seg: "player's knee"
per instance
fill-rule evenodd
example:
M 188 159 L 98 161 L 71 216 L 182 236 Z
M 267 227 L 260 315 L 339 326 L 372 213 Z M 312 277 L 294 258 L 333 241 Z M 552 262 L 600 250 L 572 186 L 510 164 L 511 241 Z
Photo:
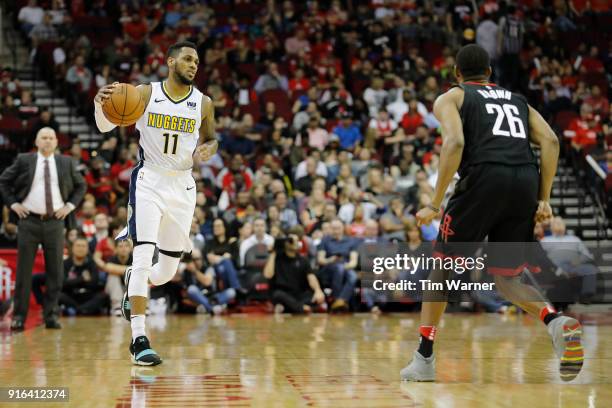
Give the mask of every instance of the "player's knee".
M 154 253 L 155 249 L 155 245 L 151 243 L 144 243 L 134 247 L 133 252 L 133 266 L 134 270 L 147 269 L 151 267 Z
M 192 297 L 200 292 L 199 288 L 195 285 L 191 285 L 187 288 L 187 292 L 190 297 Z
M 236 298 L 236 290 L 233 288 L 228 288 L 225 292 L 226 295 L 228 300 L 232 300 Z
M 231 259 L 225 258 L 227 259 L 223 259 L 220 263 L 220 267 L 221 266 L 227 271 L 231 271 L 229 270 L 235 269 L 233 263 Z
M 142 243 L 134 247 L 133 254 L 133 261 L 132 265 L 133 267 L 129 284 L 128 293 L 129 296 L 138 296 L 147 297 L 148 293 L 148 281 L 150 274 L 155 246 L 153 243 Z
M 134 247 L 132 267 L 132 275 L 130 279 L 130 284 L 128 291 L 129 296 L 138 296 L 147 297 L 148 291 L 148 286 L 147 282 L 151 271 L 151 264 L 153 261 L 153 254 L 155 251 L 155 245 L 149 244 L 144 244 Z
M 180 260 L 180 254 L 178 257 L 171 255 L 167 255 L 168 251 L 160 250 L 158 262 L 154 267 L 154 273 L 152 273 L 150 277 L 151 283 L 157 286 L 162 285 L 170 281 L 177 271 Z
M 346 278 L 349 283 L 349 284 L 354 285 L 357 283 L 357 275 L 354 270 L 347 270 L 346 273 Z

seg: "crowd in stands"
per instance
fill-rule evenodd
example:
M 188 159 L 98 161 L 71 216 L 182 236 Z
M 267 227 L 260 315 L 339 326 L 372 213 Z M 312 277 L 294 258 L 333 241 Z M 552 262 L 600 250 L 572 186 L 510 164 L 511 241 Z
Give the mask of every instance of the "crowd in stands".
M 380 300 L 366 294 L 357 297 L 360 244 L 405 241 L 416 247 L 436 237 L 440 219 L 429 226 L 416 227 L 414 213 L 431 202 L 437 176 L 441 139 L 432 108 L 435 98 L 453 84 L 454 55 L 460 45 L 476 42 L 489 51 L 493 67 L 492 81 L 527 96 L 531 105 L 538 108 L 567 142 L 567 155 L 592 154 L 605 173 L 612 173 L 612 114 L 608 100 L 612 60 L 611 15 L 607 1 L 473 1 L 381 0 L 359 1 L 140 1 L 136 0 L 80 2 L 30 0 L 15 11 L 15 24 L 31 46 L 33 60 L 50 86 L 93 122 L 93 97 L 100 87 L 115 81 L 141 84 L 166 78 L 165 52 L 172 43 L 188 39 L 197 45 L 201 62 L 194 84 L 213 99 L 221 150 L 211 161 L 195 164 L 194 175 L 199 189 L 192 227 L 193 253 L 185 258 L 174 281 L 161 290 L 171 298 L 170 306 L 217 314 L 251 296 L 269 296 L 286 311 L 308 311 L 330 301 L 330 310 L 379 310 Z M 95 152 L 83 149 L 77 136 L 68 134 L 62 146 L 65 154 L 72 156 L 85 176 L 90 190 L 78 213 L 80 229 L 67 232 L 65 303 L 68 313 L 90 313 L 92 309 L 119 308 L 122 268 L 129 263 L 129 248 L 113 241 L 114 232 L 125 225 L 130 169 L 136 164 L 138 136 L 133 127 L 110 132 Z M 35 130 L 46 125 L 61 130 L 50 111 L 37 106 L 31 90 L 22 86 L 13 70 L 3 69 L 0 79 L 0 142 L 24 152 L 31 147 Z M 268 254 L 280 237 L 290 258 L 305 259 L 296 266 L 303 280 L 266 270 Z M 12 227 L 5 209 L 0 241 L 11 246 Z M 283 271 L 285 248 L 276 246 L 276 266 Z M 107 305 L 96 296 L 105 287 Z M 20 139 L 9 138 L 10 131 L 19 131 Z M 545 235 L 555 233 L 545 224 Z M 492 311 L 506 307 L 501 301 Z

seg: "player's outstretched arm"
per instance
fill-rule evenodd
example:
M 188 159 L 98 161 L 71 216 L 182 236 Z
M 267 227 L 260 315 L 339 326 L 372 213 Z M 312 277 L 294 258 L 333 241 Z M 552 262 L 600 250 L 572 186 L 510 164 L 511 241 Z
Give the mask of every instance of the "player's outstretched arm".
M 105 133 L 110 131 L 114 129 L 117 125 L 114 124 L 107 119 L 103 112 L 102 107 L 106 100 L 110 98 L 116 87 L 119 83 L 115 81 L 114 83 L 106 85 L 100 88 L 94 98 L 94 104 L 95 108 L 94 113 L 95 121 L 98 129 L 101 133 Z
M 217 152 L 218 146 L 218 142 L 216 136 L 215 126 L 214 107 L 212 100 L 207 96 L 203 95 L 202 102 L 202 123 L 199 132 L 200 135 L 198 145 L 196 151 L 202 161 L 207 161 Z
M 536 221 L 540 222 L 552 217 L 552 211 L 549 204 L 552 186 L 557 167 L 559 151 L 559 142 L 557 137 L 552 129 L 539 113 L 538 111 L 529 106 L 529 113 L 530 141 L 539 146 L 541 150 L 540 169 L 540 174 L 539 207 L 536 214 Z
M 103 86 L 105 87 L 100 88 L 94 99 L 95 111 L 95 120 L 98 130 L 103 133 L 109 132 L 118 126 L 108 120 L 104 114 L 102 107 L 106 100 L 110 98 L 119 82 L 114 82 L 114 83 Z M 143 98 L 145 108 L 148 104 L 151 93 L 151 84 L 138 85 L 137 88 Z
M 439 172 L 433 199 L 431 205 L 420 210 L 416 216 L 418 225 L 430 223 L 440 210 L 441 205 L 448 186 L 452 180 L 460 165 L 462 155 L 464 146 L 464 140 L 463 127 L 459 111 L 460 106 L 463 102 L 463 91 L 459 88 L 454 88 L 438 97 L 434 103 L 433 112 L 440 123 L 443 142 L 440 157 Z

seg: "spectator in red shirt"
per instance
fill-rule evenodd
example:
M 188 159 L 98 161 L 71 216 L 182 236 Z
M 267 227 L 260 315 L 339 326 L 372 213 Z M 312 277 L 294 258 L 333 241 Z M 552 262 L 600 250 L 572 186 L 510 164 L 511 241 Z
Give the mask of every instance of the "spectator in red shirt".
M 594 73 L 598 72 L 603 73 L 604 71 L 604 67 L 602 62 L 599 56 L 599 51 L 597 46 L 592 46 L 590 49 L 589 55 L 585 57 L 582 57 L 581 66 L 585 68 L 587 73 Z
M 131 172 L 135 162 L 131 159 L 129 149 L 123 147 L 120 151 L 118 161 L 113 164 L 110 169 L 110 175 L 112 182 L 114 191 L 124 194 L 128 191 L 130 180 Z
M 13 78 L 10 70 L 8 69 L 1 72 L 0 79 L 0 96 L 4 98 L 5 96 L 10 95 L 16 97 L 21 94 L 21 88 L 19 80 Z
M 176 27 L 176 31 L 177 35 L 187 35 L 188 37 L 194 34 L 194 29 L 190 26 L 189 22 L 188 17 L 187 15 L 183 15 L 179 21 Z
M 591 106 L 585 103 L 583 103 L 580 110 L 580 117 L 572 120 L 567 130 L 564 131 L 564 136 L 572 139 L 571 143 L 576 150 L 580 150 L 586 147 L 594 146 L 597 142 L 597 134 L 603 131 L 601 124 L 599 122 L 599 116 L 593 115 L 593 110 Z
M 163 33 L 152 36 L 151 41 L 153 43 L 159 45 L 161 50 L 162 54 L 166 52 L 170 45 L 177 41 L 177 37 L 175 31 L 169 27 L 165 27 Z M 165 57 L 162 64 L 165 64 Z
M 88 239 L 92 238 L 96 232 L 96 228 L 94 222 L 94 217 L 96 213 L 96 206 L 95 201 L 90 195 L 88 200 L 87 198 L 83 201 L 81 212 L 77 216 L 77 223 L 84 236 Z
M 312 46 L 312 50 L 311 52 L 313 61 L 319 61 L 333 53 L 333 47 L 331 43 L 326 39 L 324 33 L 321 31 L 317 31 L 315 34 L 315 42 Z
M 105 213 L 98 213 L 94 218 L 95 232 L 94 236 L 89 241 L 90 252 L 94 254 L 94 260 L 97 263 L 102 260 L 107 261 L 113 256 L 114 250 L 114 238 L 111 234 L 108 217 Z
M 161 44 L 153 44 L 153 49 L 151 53 L 147 56 L 146 60 L 146 64 L 151 66 L 152 71 L 157 72 L 158 75 L 160 75 L 159 69 L 165 66 L 165 55 L 161 48 Z
M 608 98 L 602 95 L 600 87 L 597 85 L 593 85 L 591 89 L 591 95 L 584 100 L 584 103 L 588 104 L 592 109 L 594 114 L 603 117 L 607 117 L 609 110 L 609 103 Z
M 401 124 L 402 128 L 404 128 L 406 134 L 410 135 L 415 133 L 417 128 L 423 124 L 423 119 L 422 115 L 418 111 L 418 99 L 412 98 L 409 102 L 409 112 L 405 113 L 402 119 Z
M 21 94 L 20 102 L 19 104 L 18 111 L 20 119 L 24 120 L 28 120 L 35 117 L 39 115 L 39 108 L 34 102 L 32 96 L 32 92 L 28 90 L 23 90 Z
M 289 81 L 289 89 L 290 95 L 296 91 L 306 91 L 310 86 L 310 81 L 304 77 L 304 73 L 303 69 L 299 68 L 295 71 L 295 77 Z
M 146 36 L 148 32 L 148 26 L 146 21 L 139 16 L 141 15 L 134 13 L 128 22 L 123 23 L 123 30 L 127 37 L 130 42 L 134 44 L 141 44 Z
M 225 168 L 221 171 L 217 177 L 217 182 L 218 186 L 222 189 L 229 189 L 232 185 L 234 181 L 234 174 L 242 174 L 244 182 L 244 188 L 249 191 L 252 186 L 253 182 L 253 175 L 251 170 L 243 164 L 243 157 L 239 154 L 235 154 L 232 158 L 229 168 Z
M 85 179 L 88 185 L 88 192 L 92 194 L 97 200 L 99 205 L 107 205 L 111 204 L 112 186 L 111 178 L 109 177 L 109 173 L 105 167 L 105 162 L 100 156 L 92 158 L 90 171 L 86 174 Z
M 355 206 L 353 218 L 352 222 L 346 226 L 346 234 L 349 236 L 361 238 L 365 236 L 366 228 L 363 205 L 359 204 Z
M 581 15 L 585 12 L 599 12 L 604 13 L 609 11 L 610 5 L 608 0 L 570 0 L 570 7 L 576 14 Z

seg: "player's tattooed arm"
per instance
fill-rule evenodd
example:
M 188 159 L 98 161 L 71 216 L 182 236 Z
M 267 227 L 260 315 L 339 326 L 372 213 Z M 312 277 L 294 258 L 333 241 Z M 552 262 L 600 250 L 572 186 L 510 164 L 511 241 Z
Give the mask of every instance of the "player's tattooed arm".
M 436 185 L 433 199 L 430 205 L 420 210 L 416 216 L 418 225 L 426 224 L 427 225 L 438 215 L 445 194 L 448 187 L 459 167 L 464 147 L 464 140 L 463 127 L 459 111 L 463 103 L 464 93 L 461 88 L 454 88 L 437 98 L 434 104 L 433 111 L 435 116 L 440 122 L 443 142 L 439 162 L 439 174 Z
M 138 91 L 139 91 L 144 102 L 145 110 L 148 105 L 152 92 L 152 88 L 151 84 L 141 84 L 136 87 Z
M 202 121 L 199 132 L 200 135 L 197 150 L 198 155 L 202 161 L 207 161 L 217 152 L 218 146 L 218 142 L 216 137 L 214 111 L 214 106 L 210 97 L 203 95 L 202 100 Z

